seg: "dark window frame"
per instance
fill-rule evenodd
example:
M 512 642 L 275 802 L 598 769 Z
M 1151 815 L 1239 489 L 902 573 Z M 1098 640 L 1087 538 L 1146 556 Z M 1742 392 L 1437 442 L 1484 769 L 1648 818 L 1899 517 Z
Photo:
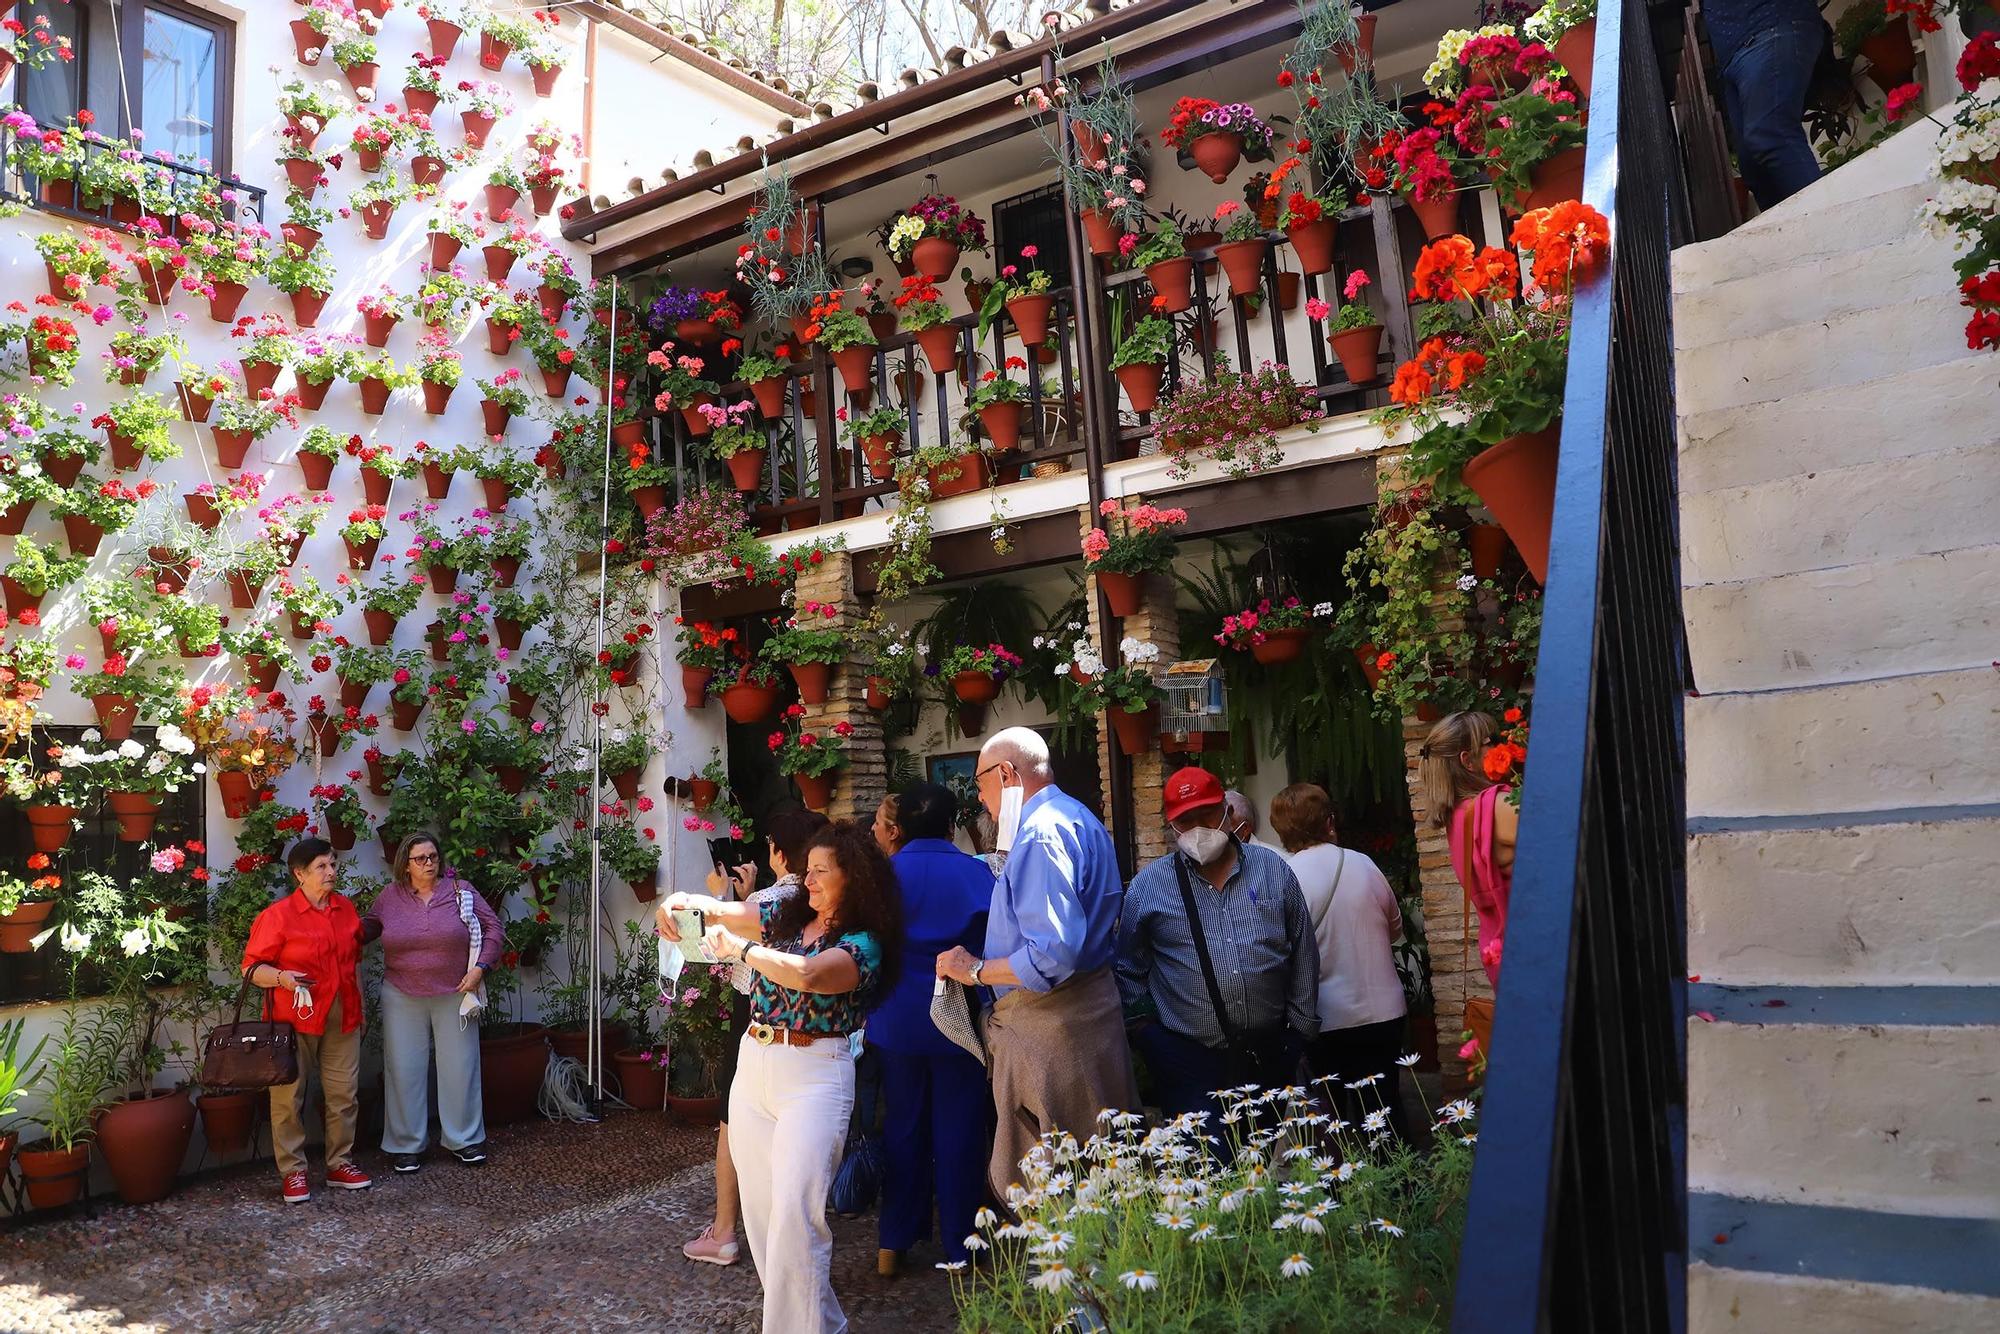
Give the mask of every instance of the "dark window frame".
M 992 207 L 995 268 L 1020 262 L 1019 250 L 1023 244 L 1035 244 L 1039 249 L 1033 265 L 1050 275 L 1054 288 L 1068 287 L 1070 278 L 1067 204 L 1060 183 L 1053 183 L 996 202 Z M 1023 221 L 1032 218 L 1037 225 L 1028 226 L 1023 236 Z M 1009 227 L 1010 213 L 1016 221 Z

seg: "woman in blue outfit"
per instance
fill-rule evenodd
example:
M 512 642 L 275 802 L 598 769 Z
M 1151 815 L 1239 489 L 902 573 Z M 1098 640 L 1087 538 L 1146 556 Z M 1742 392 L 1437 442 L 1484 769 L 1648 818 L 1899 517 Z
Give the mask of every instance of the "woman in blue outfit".
M 886 1124 L 886 1176 L 879 1225 L 878 1271 L 895 1275 L 902 1255 L 914 1241 L 929 1236 L 935 1199 L 945 1253 L 950 1260 L 967 1260 L 965 1241 L 983 1197 L 986 1163 L 991 1150 L 992 1101 L 982 1063 L 942 1035 L 930 1017 L 934 980 L 930 972 L 909 966 L 868 1017 L 866 1040 L 882 1058 Z M 957 802 L 946 787 L 926 783 L 914 785 L 898 797 L 895 823 L 904 842 L 892 860 L 901 897 L 903 922 L 902 957 L 926 961 L 960 946 L 976 953 L 983 947 L 995 876 L 984 861 L 959 851 L 951 841 Z

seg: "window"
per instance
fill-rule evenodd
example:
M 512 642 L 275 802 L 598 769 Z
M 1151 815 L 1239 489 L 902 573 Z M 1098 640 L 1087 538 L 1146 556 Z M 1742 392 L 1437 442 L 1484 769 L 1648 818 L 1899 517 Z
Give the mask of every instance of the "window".
M 228 20 L 170 0 L 73 0 L 66 4 L 32 0 L 17 16 L 27 23 L 45 14 L 59 35 L 69 38 L 78 56 L 72 64 L 54 62 L 23 74 L 22 104 L 39 123 L 60 125 L 84 107 L 95 112 L 101 132 L 129 139 L 136 128 L 144 151 L 227 176 L 234 29 Z
M 1034 265 L 1050 275 L 1056 287 L 1069 284 L 1069 250 L 1064 201 L 1060 185 L 1053 185 L 996 204 L 993 210 L 996 266 L 1020 263 L 1021 248 L 1031 245 L 1038 247 Z
M 206 779 L 187 784 L 163 798 L 153 838 L 149 843 L 126 842 L 117 838 L 117 823 L 107 809 L 81 812 L 81 825 L 56 860 L 56 870 L 67 879 L 81 871 L 96 870 L 121 878 L 142 875 L 154 847 L 204 836 Z M 68 965 L 55 939 L 28 953 L 0 953 L 0 1006 L 68 998 Z M 0 871 L 25 877 L 33 840 L 23 810 L 11 802 L 0 801 Z M 85 729 L 82 725 L 37 726 L 33 743 L 38 747 L 79 743 Z M 103 993 L 103 980 L 88 965 L 78 973 L 79 992 L 86 997 Z M 206 910 L 195 905 L 187 921 L 198 924 Z M 136 739 L 150 742 L 151 728 L 134 728 Z M 57 924 L 61 911 L 59 894 L 57 911 L 48 924 Z

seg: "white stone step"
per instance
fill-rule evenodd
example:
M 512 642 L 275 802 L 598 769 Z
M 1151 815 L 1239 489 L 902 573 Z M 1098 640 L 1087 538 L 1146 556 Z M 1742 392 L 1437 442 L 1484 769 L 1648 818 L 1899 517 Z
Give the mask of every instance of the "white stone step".
M 1688 588 L 1683 607 L 1697 688 L 1706 693 L 1793 687 L 1990 664 L 2000 646 L 2000 542 L 1987 545 Z
M 1686 705 L 1687 805 L 1690 817 L 1816 814 L 1984 804 L 2000 799 L 2000 670 L 1981 668 L 1763 693 L 1699 696 Z
M 1679 427 L 1682 494 L 1751 485 L 1794 474 L 1906 458 L 2000 441 L 2000 358 L 1965 358 L 1865 381 L 1841 384 L 1777 401 L 1689 414 L 1684 403 Z
M 2000 804 L 1977 807 L 1807 819 L 1697 821 L 1692 825 L 1688 848 L 1688 968 L 1705 982 L 1736 985 L 1842 986 L 1912 984 L 2000 985 Z
M 1953 247 L 1911 226 L 1889 243 L 1762 271 L 1676 296 L 1672 310 L 1676 349 L 1695 348 L 1864 311 L 1930 294 L 1948 302 L 1957 300 Z
M 1721 339 L 1681 350 L 1676 354 L 1676 383 L 1679 411 L 1688 414 L 1765 402 L 1923 367 L 1990 354 L 1968 349 L 1964 335 L 1965 312 L 1954 299 L 1927 291 L 1915 298 L 1827 319 L 1792 325 L 1746 337 Z
M 1752 994 L 1731 1010 L 1698 985 L 1690 989 L 1688 1032 L 1688 1190 L 1754 1199 L 1953 1218 L 2000 1218 L 2000 1025 L 1937 1025 L 1901 1022 L 1932 1006 L 1922 998 L 1901 1015 L 1890 1008 L 1896 995 L 1923 996 L 1911 988 L 1862 989 L 1859 997 L 1843 991 Z M 1993 995 L 1971 994 L 1973 1012 L 1992 1012 Z
M 1985 545 L 2000 532 L 2000 439 L 1978 447 L 1789 476 L 1754 486 L 1683 495 L 1681 507 L 1683 586 L 1729 583 Z
M 1673 288 L 1678 296 L 1718 283 L 1883 244 L 1916 230 L 1916 213 L 1936 187 L 1926 181 L 1911 181 L 1824 207 L 1808 217 L 1787 212 L 1781 217 L 1766 215 L 1725 236 L 1673 250 L 1670 265 Z
M 1913 1286 L 1812 1278 L 1697 1264 L 1688 1269 L 1688 1331 L 1693 1334 L 1880 1334 L 1920 1331 L 1924 1334 L 1990 1334 L 2000 1327 L 2000 1299 Z

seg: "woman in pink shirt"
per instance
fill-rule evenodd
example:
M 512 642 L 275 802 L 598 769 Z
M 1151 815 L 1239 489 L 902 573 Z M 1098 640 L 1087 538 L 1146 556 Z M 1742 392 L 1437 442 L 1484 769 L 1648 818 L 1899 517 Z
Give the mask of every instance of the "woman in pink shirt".
M 1419 775 L 1428 807 L 1428 824 L 1448 832 L 1451 863 L 1470 907 L 1478 912 L 1478 953 L 1492 988 L 1498 990 L 1519 822 L 1518 806 L 1506 799 L 1507 788 L 1486 775 L 1485 761 L 1497 728 L 1488 714 L 1468 710 L 1448 716 L 1434 727 L 1420 750 Z M 1490 1058 L 1492 1010 L 1487 998 L 1468 995 L 1465 1026 L 1472 1032 L 1482 1057 Z
M 436 1058 L 439 1119 L 443 1144 L 462 1164 L 479 1165 L 487 1160 L 480 1079 L 479 1014 L 485 1003 L 483 983 L 501 955 L 503 940 L 498 917 L 479 892 L 442 866 L 440 845 L 435 835 L 420 831 L 404 838 L 393 861 L 393 877 L 363 917 L 363 939 L 381 938 L 387 967 L 381 996 L 386 1104 L 383 1149 L 399 1174 L 421 1170 L 430 1110 L 428 1094 L 432 1057 Z

